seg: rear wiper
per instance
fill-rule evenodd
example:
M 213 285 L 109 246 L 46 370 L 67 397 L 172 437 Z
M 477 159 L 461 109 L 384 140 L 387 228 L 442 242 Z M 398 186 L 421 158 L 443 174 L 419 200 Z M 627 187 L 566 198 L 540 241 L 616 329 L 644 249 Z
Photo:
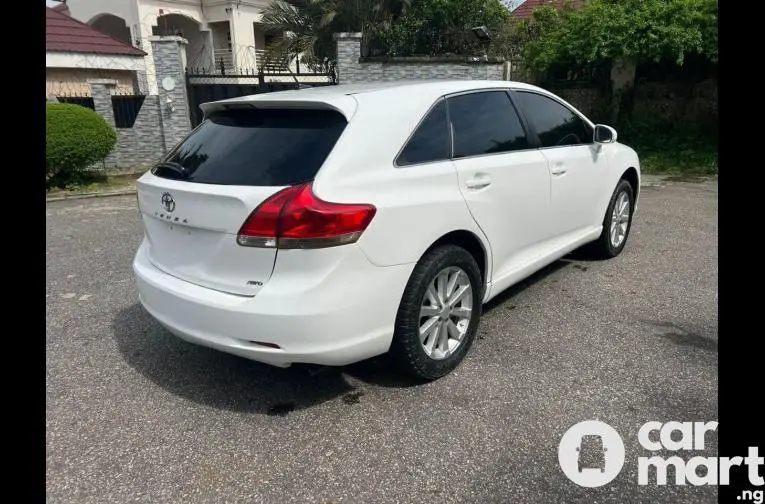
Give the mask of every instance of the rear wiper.
M 185 168 L 180 164 L 175 162 L 169 161 L 157 163 L 152 171 L 156 174 L 156 171 L 163 169 L 167 169 L 175 173 L 179 178 L 184 179 L 188 177 L 188 174 Z

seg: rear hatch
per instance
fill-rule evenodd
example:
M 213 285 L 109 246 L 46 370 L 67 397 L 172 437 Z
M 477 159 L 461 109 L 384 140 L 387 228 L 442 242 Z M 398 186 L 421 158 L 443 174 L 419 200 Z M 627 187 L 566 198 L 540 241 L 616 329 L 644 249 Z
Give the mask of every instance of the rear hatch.
M 337 111 L 327 109 L 265 108 L 234 109 L 211 111 L 205 121 L 138 182 L 138 199 L 149 247 L 148 257 L 155 266 L 169 274 L 194 284 L 238 295 L 253 296 L 267 283 L 273 271 L 277 249 L 244 247 L 237 244 L 237 234 L 248 216 L 265 200 L 285 187 L 312 181 L 347 125 L 346 117 Z

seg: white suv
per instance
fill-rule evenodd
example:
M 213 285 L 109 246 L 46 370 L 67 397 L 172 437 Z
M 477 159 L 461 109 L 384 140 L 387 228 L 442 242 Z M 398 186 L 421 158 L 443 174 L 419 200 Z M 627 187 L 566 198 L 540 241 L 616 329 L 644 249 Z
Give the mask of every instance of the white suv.
M 582 245 L 589 244 L 600 256 L 615 257 L 625 246 L 639 190 L 640 171 L 637 153 L 616 141 L 616 133 L 611 127 L 593 124 L 569 104 L 549 92 L 527 84 L 501 81 L 433 81 L 423 82 L 336 86 L 241 97 L 202 105 L 206 120 L 138 182 L 138 199 L 146 234 L 133 266 L 142 304 L 169 331 L 189 341 L 276 366 L 304 363 L 343 365 L 388 352 L 403 369 L 425 380 L 446 375 L 464 358 L 475 336 L 483 304 L 513 284 Z

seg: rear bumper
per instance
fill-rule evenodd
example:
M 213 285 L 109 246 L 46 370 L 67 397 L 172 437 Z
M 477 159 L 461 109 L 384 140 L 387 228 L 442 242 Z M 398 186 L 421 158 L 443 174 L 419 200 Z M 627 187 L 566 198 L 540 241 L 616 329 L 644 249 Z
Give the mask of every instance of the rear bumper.
M 396 312 L 404 289 L 414 265 L 379 267 L 372 265 L 356 245 L 337 247 L 335 260 L 317 273 L 300 272 L 301 255 L 310 251 L 281 251 L 271 278 L 255 297 L 246 297 L 224 293 L 186 282 L 159 270 L 150 262 L 147 251 L 149 246 L 145 240 L 137 252 L 133 265 L 141 303 L 154 318 L 172 333 L 185 340 L 264 363 L 284 367 L 294 363 L 309 363 L 327 365 L 344 365 L 387 352 L 391 343 Z M 280 347 L 272 348 L 254 342 L 265 342 Z

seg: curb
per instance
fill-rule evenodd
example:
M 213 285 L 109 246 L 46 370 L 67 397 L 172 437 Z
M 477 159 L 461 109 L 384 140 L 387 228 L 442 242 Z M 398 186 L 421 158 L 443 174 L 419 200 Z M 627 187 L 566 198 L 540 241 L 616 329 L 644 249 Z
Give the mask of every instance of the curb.
M 107 192 L 101 192 L 78 194 L 46 198 L 46 203 L 60 201 L 69 200 L 86 199 L 106 197 L 117 196 L 132 195 L 136 194 L 136 189 L 129 189 L 131 190 L 126 190 Z

